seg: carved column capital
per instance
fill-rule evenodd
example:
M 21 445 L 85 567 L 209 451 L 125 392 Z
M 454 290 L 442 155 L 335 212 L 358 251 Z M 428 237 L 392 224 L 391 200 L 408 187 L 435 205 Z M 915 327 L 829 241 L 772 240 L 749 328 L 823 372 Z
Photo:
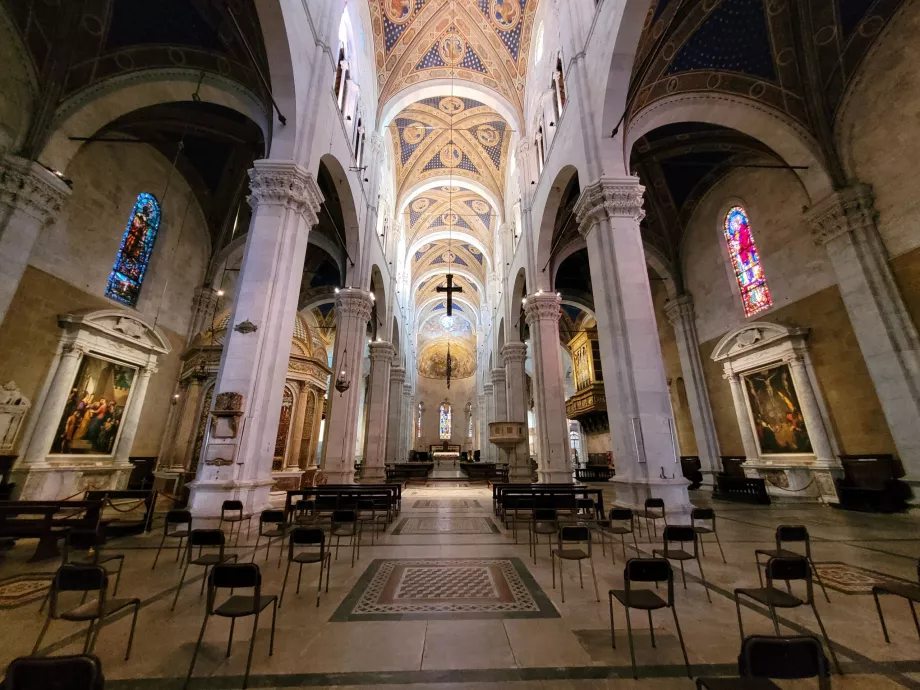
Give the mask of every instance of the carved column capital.
M 494 387 L 492 383 L 485 383 L 483 386 L 483 396 L 492 396 Z
M 374 302 L 370 292 L 355 288 L 341 288 L 335 295 L 335 302 L 336 316 L 338 323 L 344 317 L 355 317 L 364 322 L 368 321 L 371 315 Z
M 0 204 L 13 207 L 44 224 L 51 222 L 60 211 L 71 190 L 63 180 L 37 163 L 12 155 L 5 155 L 0 162 Z
M 667 301 L 664 306 L 665 313 L 669 321 L 672 325 L 679 326 L 688 321 L 692 322 L 695 318 L 694 302 L 692 296 L 688 294 L 683 294 Z
M 502 347 L 501 354 L 506 364 L 517 363 L 523 363 L 526 357 L 527 347 L 525 343 L 521 342 L 509 342 Z
M 403 395 L 407 397 L 411 397 L 412 393 L 412 388 L 411 384 L 404 384 L 403 387 Z
M 539 292 L 527 297 L 524 307 L 525 317 L 528 324 L 533 324 L 540 321 L 546 321 L 557 322 L 559 318 L 560 314 L 561 297 L 554 293 L 550 292 Z
M 404 388 L 403 385 L 406 375 L 406 370 L 401 367 L 391 367 L 390 372 L 390 384 L 396 386 L 400 389 Z
M 805 214 L 816 244 L 823 245 L 841 235 L 852 231 L 874 226 L 876 214 L 871 186 L 863 184 L 858 184 L 836 192 L 815 204 Z
M 600 221 L 615 218 L 624 218 L 639 222 L 645 217 L 643 202 L 644 186 L 640 184 L 638 177 L 633 176 L 626 178 L 609 178 L 603 177 L 593 184 L 586 187 L 575 204 L 576 221 L 581 235 L 586 237 Z
M 312 227 L 318 223 L 317 213 L 324 199 L 312 173 L 293 162 L 264 159 L 255 161 L 253 168 L 249 170 L 251 192 L 247 200 L 254 210 L 260 205 L 281 206 L 303 215 L 308 225 Z
M 369 357 L 372 362 L 388 363 L 392 361 L 395 355 L 395 350 L 389 342 L 383 341 L 374 341 L 369 344 Z
M 496 368 L 491 370 L 490 375 L 491 375 L 492 385 L 504 384 L 506 381 L 506 374 L 505 369 L 501 368 Z

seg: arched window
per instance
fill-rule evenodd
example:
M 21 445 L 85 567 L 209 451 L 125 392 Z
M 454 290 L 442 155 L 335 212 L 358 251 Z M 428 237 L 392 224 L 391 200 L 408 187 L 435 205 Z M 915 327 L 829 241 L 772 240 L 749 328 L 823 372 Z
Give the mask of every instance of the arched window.
M 449 440 L 451 437 L 451 406 L 447 403 L 443 403 L 439 409 L 439 436 L 440 440 Z
M 542 125 L 538 128 L 535 142 L 536 148 L 538 168 L 538 172 L 542 174 L 545 162 L 544 135 L 544 130 Z
M 160 222 L 160 205 L 153 195 L 143 192 L 138 195 L 130 216 L 105 292 L 106 296 L 129 306 L 136 306 L 141 287 L 149 262 Z
M 767 309 L 773 305 L 746 211 L 741 206 L 734 206 L 728 212 L 724 221 L 724 233 L 737 282 L 740 290 L 745 316 L 750 317 Z
M 417 412 L 417 438 L 421 438 L 422 432 L 422 404 L 419 402 Z

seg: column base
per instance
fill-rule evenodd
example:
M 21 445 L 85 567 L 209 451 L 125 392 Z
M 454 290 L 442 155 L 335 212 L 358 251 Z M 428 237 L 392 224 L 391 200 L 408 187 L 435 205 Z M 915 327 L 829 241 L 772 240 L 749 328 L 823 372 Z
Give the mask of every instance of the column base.
M 386 471 L 384 466 L 372 465 L 362 465 L 361 482 L 364 483 L 384 483 L 386 479 Z
M 354 470 L 327 470 L 324 468 L 319 468 L 323 471 L 323 476 L 327 478 L 327 484 L 333 485 L 350 484 L 354 484 Z
M 633 481 L 623 478 L 614 477 L 609 481 L 614 484 L 616 493 L 615 501 L 617 506 L 627 507 L 636 510 L 644 510 L 645 500 L 649 498 L 662 498 L 665 503 L 669 524 L 689 523 L 690 512 L 694 507 L 690 501 L 688 491 L 689 481 L 683 478 L 667 479 L 641 479 L 637 481 Z
M 272 506 L 270 491 L 274 481 L 270 478 L 260 480 L 248 481 L 194 481 L 189 484 L 190 492 L 188 508 L 196 518 L 220 518 L 222 501 L 229 500 L 239 500 L 243 503 L 245 515 L 255 515 Z
M 567 470 L 538 470 L 539 482 L 543 484 L 559 484 L 574 483 L 574 479 L 572 469 Z

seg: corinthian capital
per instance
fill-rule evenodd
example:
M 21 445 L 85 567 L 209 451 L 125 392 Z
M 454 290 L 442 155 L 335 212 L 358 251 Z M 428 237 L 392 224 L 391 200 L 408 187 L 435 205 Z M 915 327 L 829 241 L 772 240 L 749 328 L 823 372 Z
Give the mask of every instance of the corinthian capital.
M 643 196 L 645 189 L 640 183 L 638 177 L 633 176 L 626 178 L 601 178 L 595 183 L 585 188 L 575 205 L 576 220 L 581 234 L 586 237 L 597 223 L 607 219 L 620 218 L 630 219 L 638 223 L 646 216 L 643 207 Z
M 336 294 L 335 298 L 336 320 L 341 326 L 342 320 L 346 317 L 355 317 L 365 324 L 370 318 L 373 306 L 373 301 L 369 292 L 355 288 L 342 288 Z
M 822 245 L 845 233 L 875 226 L 875 214 L 873 197 L 871 187 L 863 183 L 836 192 L 817 203 L 806 212 L 806 219 L 809 224 L 815 244 Z
M 527 297 L 524 307 L 526 321 L 529 324 L 544 320 L 553 322 L 558 321 L 560 313 L 561 298 L 554 293 L 550 292 L 539 292 Z
M 395 351 L 393 347 L 389 342 L 381 341 L 377 341 L 369 343 L 369 357 L 372 362 L 388 363 L 392 361 L 395 355 Z
M 688 320 L 691 321 L 695 318 L 694 306 L 692 296 L 685 294 L 676 297 L 667 301 L 664 306 L 665 313 L 670 323 L 674 325 L 679 325 Z
M 404 380 L 405 382 L 406 373 L 405 369 L 401 367 L 391 367 L 390 372 L 390 381 L 391 385 L 396 385 L 400 389 L 402 389 Z
M 506 380 L 506 371 L 502 368 L 496 368 L 491 370 L 490 374 L 492 383 L 493 386 L 499 384 L 504 384 Z
M 502 347 L 501 354 L 506 364 L 511 363 L 522 363 L 526 357 L 527 347 L 525 343 L 521 342 L 509 342 Z
M 18 209 L 43 224 L 51 222 L 61 209 L 66 199 L 71 193 L 70 188 L 58 177 L 37 163 L 12 155 L 5 155 L 0 163 L 0 204 Z
M 254 210 L 261 205 L 280 206 L 302 214 L 310 227 L 318 222 L 317 213 L 323 200 L 322 195 L 313 175 L 294 162 L 265 159 L 255 161 L 253 168 L 249 170 L 251 192 L 247 200 Z

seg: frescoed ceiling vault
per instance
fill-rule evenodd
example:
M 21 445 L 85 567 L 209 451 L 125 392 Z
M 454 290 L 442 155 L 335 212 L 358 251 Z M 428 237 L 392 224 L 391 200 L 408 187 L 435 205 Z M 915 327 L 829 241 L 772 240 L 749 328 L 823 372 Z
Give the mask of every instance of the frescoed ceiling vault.
M 407 230 L 407 245 L 413 247 L 430 237 L 442 237 L 446 235 L 464 243 L 464 237 L 472 237 L 481 249 L 470 246 L 476 262 L 480 264 L 489 259 L 482 252 L 491 253 L 493 232 L 496 225 L 496 214 L 491 205 L 478 193 L 454 185 L 439 187 L 425 191 L 407 204 L 405 212 L 405 226 Z
M 537 0 L 369 0 L 375 40 L 375 61 L 381 105 L 403 89 L 431 80 L 457 78 L 470 81 L 497 91 L 521 113 L 528 53 Z

